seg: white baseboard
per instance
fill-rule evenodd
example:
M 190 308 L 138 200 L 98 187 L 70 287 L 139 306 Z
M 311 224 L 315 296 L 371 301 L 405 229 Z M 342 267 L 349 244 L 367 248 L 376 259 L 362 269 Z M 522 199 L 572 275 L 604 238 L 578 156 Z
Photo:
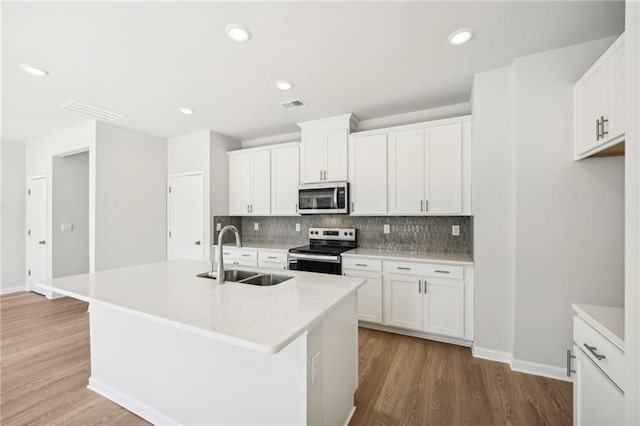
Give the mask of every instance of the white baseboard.
M 484 359 L 504 363 L 511 364 L 512 358 L 511 353 L 500 351 L 484 348 L 478 347 L 475 343 L 472 347 L 472 353 L 475 358 Z
M 116 389 L 97 380 L 90 376 L 87 388 L 101 395 L 155 425 L 175 425 L 179 424 L 156 410 L 141 402 L 127 395 Z
M 573 382 L 572 377 L 567 377 L 565 368 L 521 360 L 513 359 L 511 363 L 511 369 L 514 371 L 560 380 L 569 382 Z
M 348 417 L 347 418 L 345 424 L 344 422 L 344 426 L 348 426 L 350 421 L 352 418 L 356 410 L 356 408 L 357 407 L 353 406 Z
M 398 334 L 430 340 L 462 346 L 471 347 L 473 342 L 465 339 L 459 338 L 442 336 L 433 334 L 401 329 L 393 327 L 377 324 L 359 321 L 358 325 L 361 327 Z
M 17 287 L 12 287 L 4 288 L 0 289 L 0 295 L 8 294 L 13 293 L 24 291 L 28 291 L 27 290 L 25 286 L 15 286 Z
M 512 371 L 535 375 L 564 381 L 573 382 L 572 377 L 567 377 L 565 368 L 515 359 L 514 360 L 511 353 L 484 348 L 472 345 L 472 353 L 474 357 L 504 363 L 509 364 Z

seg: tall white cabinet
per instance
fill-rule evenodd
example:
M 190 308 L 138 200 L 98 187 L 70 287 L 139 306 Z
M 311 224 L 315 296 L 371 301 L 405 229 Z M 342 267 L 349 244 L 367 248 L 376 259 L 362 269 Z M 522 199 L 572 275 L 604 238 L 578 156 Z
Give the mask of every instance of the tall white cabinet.
M 351 210 L 353 215 L 471 215 L 471 116 L 462 117 L 404 126 L 354 133 L 350 136 L 349 149 L 349 176 L 352 203 Z

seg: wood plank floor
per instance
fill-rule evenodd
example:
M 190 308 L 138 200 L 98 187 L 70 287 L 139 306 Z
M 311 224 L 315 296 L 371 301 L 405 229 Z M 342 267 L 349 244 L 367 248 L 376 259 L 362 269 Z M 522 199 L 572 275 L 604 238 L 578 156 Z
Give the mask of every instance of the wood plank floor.
M 572 422 L 572 387 L 569 383 L 512 372 L 507 365 L 473 358 L 469 349 L 451 345 L 361 328 L 359 335 L 359 389 L 356 395 L 357 410 L 350 425 L 568 425 Z M 90 374 L 88 317 L 86 303 L 68 298 L 48 300 L 41 296 L 26 292 L 0 296 L 0 425 L 144 425 L 145 421 L 85 387 Z

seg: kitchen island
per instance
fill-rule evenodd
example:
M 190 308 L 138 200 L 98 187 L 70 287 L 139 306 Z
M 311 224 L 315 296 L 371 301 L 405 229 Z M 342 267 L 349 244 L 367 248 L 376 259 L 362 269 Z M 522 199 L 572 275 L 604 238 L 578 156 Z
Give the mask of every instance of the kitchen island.
M 357 333 L 356 292 L 365 279 L 302 272 L 286 271 L 293 278 L 273 286 L 260 286 L 231 282 L 220 285 L 214 280 L 195 277 L 210 268 L 209 263 L 176 260 L 55 279 L 41 283 L 51 291 L 89 302 L 91 345 L 91 375 L 88 387 L 155 424 L 209 425 L 214 424 L 346 424 L 355 409 L 353 395 L 357 386 Z

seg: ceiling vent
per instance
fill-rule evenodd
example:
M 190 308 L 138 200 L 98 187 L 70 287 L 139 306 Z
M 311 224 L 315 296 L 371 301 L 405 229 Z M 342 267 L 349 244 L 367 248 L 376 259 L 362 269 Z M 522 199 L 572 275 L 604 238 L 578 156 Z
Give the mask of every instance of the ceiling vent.
M 71 111 L 77 112 L 91 116 L 99 120 L 106 121 L 111 121 L 123 118 L 125 115 L 120 114 L 104 110 L 99 108 L 74 101 L 70 101 L 60 106 L 60 108 Z
M 306 105 L 301 99 L 295 99 L 293 100 L 285 101 L 278 104 L 279 105 L 283 108 L 286 109 L 290 109 L 302 107 Z

